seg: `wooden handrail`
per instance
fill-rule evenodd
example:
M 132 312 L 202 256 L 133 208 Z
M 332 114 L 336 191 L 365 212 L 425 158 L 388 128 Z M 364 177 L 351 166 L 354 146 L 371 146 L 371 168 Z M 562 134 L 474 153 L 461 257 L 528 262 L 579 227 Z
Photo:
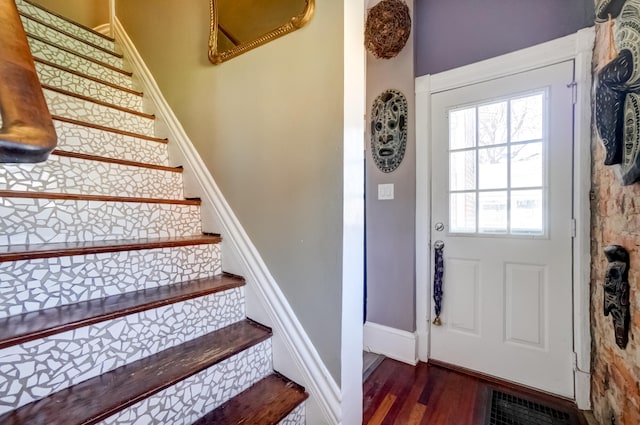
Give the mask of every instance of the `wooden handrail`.
M 45 161 L 52 150 L 56 147 L 57 137 L 51 116 L 47 106 L 37 74 L 24 29 L 14 0 L 0 0 L 0 113 L 2 117 L 2 127 L 0 131 L 0 163 L 32 163 Z

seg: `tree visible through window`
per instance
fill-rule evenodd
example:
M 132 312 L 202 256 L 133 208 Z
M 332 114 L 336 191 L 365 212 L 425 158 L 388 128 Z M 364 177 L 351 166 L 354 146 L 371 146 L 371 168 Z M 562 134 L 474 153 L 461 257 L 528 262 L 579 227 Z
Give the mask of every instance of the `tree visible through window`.
M 544 235 L 545 173 L 546 118 L 545 113 L 546 90 L 515 97 L 456 109 L 449 111 L 449 191 L 450 231 L 456 233 L 479 233 L 525 235 Z

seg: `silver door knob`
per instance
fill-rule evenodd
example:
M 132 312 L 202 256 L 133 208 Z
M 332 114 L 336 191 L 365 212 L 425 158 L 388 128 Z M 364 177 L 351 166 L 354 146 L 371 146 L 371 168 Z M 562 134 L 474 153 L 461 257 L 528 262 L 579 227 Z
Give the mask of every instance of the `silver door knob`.
M 434 242 L 434 248 L 436 249 L 440 249 L 444 248 L 445 245 L 443 241 L 442 240 L 438 240 Z

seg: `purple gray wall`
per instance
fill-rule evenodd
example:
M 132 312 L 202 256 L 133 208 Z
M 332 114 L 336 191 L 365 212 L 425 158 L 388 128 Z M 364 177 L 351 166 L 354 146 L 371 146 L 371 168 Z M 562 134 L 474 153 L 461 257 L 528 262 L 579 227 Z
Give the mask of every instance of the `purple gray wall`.
M 372 158 L 370 146 L 371 139 L 370 126 L 366 125 L 366 177 L 367 285 L 368 289 L 367 306 L 367 321 L 397 329 L 412 332 L 415 328 L 415 315 L 413 306 L 415 302 L 415 174 L 414 76 L 414 40 L 410 39 L 400 53 L 392 59 L 377 59 L 371 53 L 367 53 L 367 123 L 371 123 L 371 108 L 376 97 L 388 89 L 397 89 L 407 97 L 408 109 L 407 145 L 404 158 L 397 169 L 389 173 L 384 173 L 378 169 Z M 394 184 L 394 200 L 378 200 L 378 184 Z M 405 0 L 412 12 L 414 0 Z M 378 0 L 371 0 L 367 6 L 372 7 Z
M 415 76 L 433 74 L 510 52 L 574 33 L 578 30 L 593 25 L 594 5 L 592 0 L 405 0 L 413 10 L 413 39 L 397 57 L 389 60 L 376 59 L 369 53 L 367 59 L 367 106 L 369 114 L 373 100 L 383 89 L 394 88 L 401 90 L 409 100 L 410 129 L 405 157 L 399 168 L 390 174 L 381 173 L 372 162 L 371 153 L 367 152 L 366 180 L 367 184 L 366 202 L 367 224 L 367 278 L 368 282 L 367 321 L 411 332 L 415 330 L 415 148 L 413 86 Z M 377 201 L 377 184 L 392 182 L 395 186 L 395 199 L 390 201 Z M 366 7 L 373 7 L 379 0 L 369 0 Z M 367 146 L 371 135 L 367 134 Z
M 594 18 L 594 0 L 416 0 L 415 9 L 415 64 L 416 76 L 433 74 L 493 57 L 571 34 L 582 28 L 592 26 Z

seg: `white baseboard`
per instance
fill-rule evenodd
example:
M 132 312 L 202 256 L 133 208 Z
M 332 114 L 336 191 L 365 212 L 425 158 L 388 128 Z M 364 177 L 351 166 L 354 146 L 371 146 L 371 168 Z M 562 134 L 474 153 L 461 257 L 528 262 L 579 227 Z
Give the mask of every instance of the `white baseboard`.
M 366 322 L 364 326 L 364 339 L 363 346 L 364 350 L 378 354 L 412 365 L 416 365 L 418 361 L 417 350 L 417 339 L 415 333 L 404 331 L 370 322 Z
M 231 209 L 206 166 L 158 87 L 151 73 L 118 19 L 114 17 L 113 28 L 116 38 L 121 44 L 124 54 L 137 78 L 143 86 L 146 98 L 150 100 L 160 123 L 164 123 L 170 142 L 170 152 L 182 159 L 185 170 L 185 179 L 189 180 L 188 185 L 196 186 L 191 188 L 202 200 L 202 214 L 205 221 L 202 226 L 207 230 L 214 226 L 223 235 L 223 256 L 231 255 L 233 264 L 237 264 L 248 283 L 247 290 L 252 289 L 254 297 L 258 298 L 269 316 L 274 335 L 284 346 L 290 359 L 290 367 L 296 367 L 297 372 L 290 375 L 300 376 L 310 396 L 307 407 L 307 423 L 312 424 L 320 423 L 333 425 L 341 423 L 341 390 L 326 367 L 260 255 Z
M 587 410 L 591 409 L 591 401 L 590 397 L 591 393 L 591 374 L 589 373 L 578 370 L 575 371 L 576 404 L 579 409 L 583 410 Z

